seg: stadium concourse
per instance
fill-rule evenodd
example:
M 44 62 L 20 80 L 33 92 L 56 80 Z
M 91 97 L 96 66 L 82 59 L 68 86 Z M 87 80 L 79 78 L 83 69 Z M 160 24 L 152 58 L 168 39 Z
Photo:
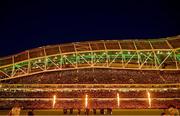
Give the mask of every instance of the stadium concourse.
M 6 57 L 0 58 L 0 110 L 9 110 L 15 107 L 23 108 L 23 110 L 47 110 L 51 109 L 55 110 L 62 109 L 64 114 L 73 114 L 73 110 L 77 110 L 79 114 L 89 114 L 90 111 L 96 114 L 96 109 L 102 114 L 104 114 L 106 109 L 106 114 L 112 114 L 114 110 L 121 109 L 166 109 L 170 107 L 175 109 L 180 107 L 180 36 L 170 37 L 157 39 L 135 40 L 107 40 L 97 41 L 79 42 L 66 44 L 45 46 L 30 50 L 17 54 Z

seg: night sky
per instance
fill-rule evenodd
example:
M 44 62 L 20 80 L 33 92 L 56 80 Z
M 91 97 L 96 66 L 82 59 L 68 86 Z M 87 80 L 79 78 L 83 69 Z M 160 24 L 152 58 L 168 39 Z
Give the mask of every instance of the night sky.
M 58 44 L 70 42 L 85 41 L 93 40 L 112 39 L 132 39 L 136 38 L 140 39 L 149 38 L 158 38 L 163 37 L 180 35 L 180 5 L 174 0 L 130 0 L 119 0 L 119 2 L 111 0 L 108 2 L 104 1 L 96 0 L 96 2 L 90 2 L 91 0 L 78 1 L 74 0 L 71 1 L 67 0 L 63 0 L 67 2 L 48 0 L 36 0 L 32 1 L 28 0 L 11 0 L 13 1 L 5 0 L 0 0 L 0 57 L 5 56 L 21 52 L 29 49 L 51 44 Z

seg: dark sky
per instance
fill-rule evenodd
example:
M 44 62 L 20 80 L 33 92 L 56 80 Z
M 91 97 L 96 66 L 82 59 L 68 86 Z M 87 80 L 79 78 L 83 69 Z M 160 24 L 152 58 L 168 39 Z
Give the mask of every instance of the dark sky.
M 11 0 L 1 0 L 0 5 L 0 11 L 1 15 L 0 20 L 0 56 L 4 56 L 14 54 L 25 50 L 50 44 L 55 44 L 78 41 L 109 39 L 153 38 L 157 38 L 171 36 L 180 35 L 180 5 L 174 0 L 119 0 L 119 2 L 111 0 L 108 2 L 104 1 L 96 0 L 96 2 L 92 2 L 84 0 L 84 2 L 75 0 L 70 1 L 64 0 L 65 2 L 49 0 L 36 0 L 32 1 L 28 0 Z

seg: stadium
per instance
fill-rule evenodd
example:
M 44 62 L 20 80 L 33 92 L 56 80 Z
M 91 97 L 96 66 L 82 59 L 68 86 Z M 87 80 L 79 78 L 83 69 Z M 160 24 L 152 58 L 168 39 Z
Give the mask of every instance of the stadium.
M 73 110 L 81 109 L 91 110 L 95 113 L 98 110 L 103 113 L 106 108 L 110 113 L 115 109 L 167 109 L 169 105 L 173 105 L 180 109 L 180 36 L 175 36 L 171 37 L 155 39 L 125 40 L 102 40 L 96 41 L 78 42 L 62 44 L 45 46 L 29 50 L 13 55 L 1 58 L 0 59 L 0 110 L 9 110 L 17 104 L 26 110 L 33 109 L 60 109 L 64 111 L 65 114 L 68 109 L 70 109 L 71 114 Z

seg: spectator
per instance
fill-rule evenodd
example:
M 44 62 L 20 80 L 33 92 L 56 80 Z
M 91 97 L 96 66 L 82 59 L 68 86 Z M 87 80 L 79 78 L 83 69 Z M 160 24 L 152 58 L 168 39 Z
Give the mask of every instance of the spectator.
M 33 110 L 32 110 L 28 112 L 28 116 L 34 116 Z
M 97 109 L 93 108 L 93 114 L 96 115 L 96 110 Z
M 170 105 L 168 109 L 169 114 L 172 116 L 179 116 L 179 112 L 177 108 L 173 105 Z
M 160 116 L 167 116 L 165 112 L 164 112 L 160 114 L 162 115 Z

